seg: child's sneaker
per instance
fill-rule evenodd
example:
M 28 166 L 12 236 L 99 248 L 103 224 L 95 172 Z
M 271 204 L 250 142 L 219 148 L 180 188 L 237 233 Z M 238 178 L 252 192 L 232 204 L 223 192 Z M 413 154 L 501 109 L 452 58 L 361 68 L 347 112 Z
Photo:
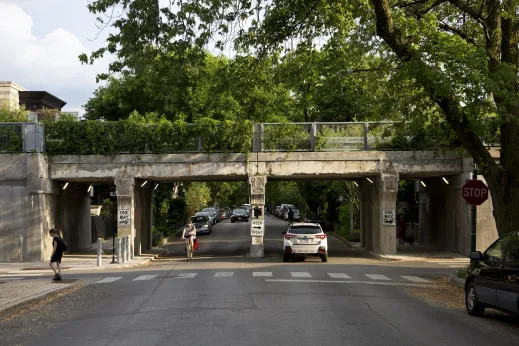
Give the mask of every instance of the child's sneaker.
M 62 279 L 61 275 L 57 274 L 53 279 L 53 281 L 62 281 Z

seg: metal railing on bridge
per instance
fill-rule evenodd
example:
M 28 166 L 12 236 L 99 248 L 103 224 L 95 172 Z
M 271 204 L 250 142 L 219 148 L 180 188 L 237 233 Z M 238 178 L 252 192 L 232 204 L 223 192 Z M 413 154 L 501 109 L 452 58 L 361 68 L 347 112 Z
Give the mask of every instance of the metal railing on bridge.
M 20 152 L 28 153 L 35 152 L 40 153 L 45 151 L 44 127 L 41 123 L 27 122 L 0 122 L 0 153 L 22 153 Z
M 286 123 L 263 123 L 246 126 L 242 124 L 222 124 L 222 136 L 204 132 L 204 128 L 193 124 L 188 124 L 183 128 L 159 129 L 155 125 L 145 124 L 128 126 L 122 123 L 112 122 L 96 122 L 89 127 L 84 122 L 72 122 L 66 126 L 74 126 L 73 131 L 60 125 L 44 132 L 44 125 L 38 122 L 0 123 L 0 153 L 31 152 L 46 152 L 51 155 L 61 155 L 96 154 L 100 155 L 133 154 L 157 154 L 213 152 L 240 152 L 243 147 L 238 142 L 248 143 L 248 148 L 255 152 L 351 151 L 437 149 L 450 146 L 441 143 L 449 143 L 445 136 L 446 130 L 439 126 L 434 132 L 419 136 L 409 136 L 406 124 L 386 121 L 379 122 L 316 122 Z

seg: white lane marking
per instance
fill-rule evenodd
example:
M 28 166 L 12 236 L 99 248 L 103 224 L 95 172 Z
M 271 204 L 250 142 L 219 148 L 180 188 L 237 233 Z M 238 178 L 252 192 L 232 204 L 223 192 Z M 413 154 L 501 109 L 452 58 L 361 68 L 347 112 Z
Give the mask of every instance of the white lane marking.
M 414 282 L 425 283 L 429 283 L 430 281 L 417 276 L 400 276 L 403 278 L 410 281 Z
M 34 277 L 46 275 L 50 275 L 49 274 L 45 274 L 41 273 L 33 274 L 29 273 L 25 274 L 19 273 L 21 274 L 0 274 L 0 277 L 4 278 L 11 277 Z
M 312 277 L 310 273 L 306 272 L 291 272 L 292 277 L 301 278 L 307 278 Z
M 352 278 L 348 275 L 344 273 L 327 273 L 331 278 L 338 279 L 350 279 Z
M 196 276 L 198 274 L 196 273 L 180 273 L 175 277 L 180 278 L 192 278 Z
M 105 283 L 111 283 L 116 281 L 122 279 L 122 277 L 106 277 L 108 278 L 104 278 L 96 282 L 96 284 Z
M 9 281 L 16 280 L 21 280 L 25 278 L 23 277 L 0 277 L 0 279 L 1 279 Z
M 379 280 L 390 281 L 391 279 L 383 275 L 377 274 L 364 274 L 370 279 L 375 280 Z
M 256 277 L 272 277 L 272 272 L 253 272 L 253 276 Z
M 154 274 L 156 275 L 142 275 L 132 280 L 133 281 L 140 281 L 151 280 L 155 278 L 159 274 Z
M 234 273 L 235 272 L 216 272 L 214 275 L 214 277 L 232 277 Z
M 354 284 L 352 283 L 361 284 L 379 285 L 398 286 L 404 286 L 423 287 L 423 284 L 403 283 L 392 282 L 370 281 L 354 281 L 350 280 L 346 281 L 334 280 L 313 280 L 291 279 L 265 279 L 265 281 L 270 282 L 286 282 L 305 283 L 303 282 L 312 283 L 337 283 Z

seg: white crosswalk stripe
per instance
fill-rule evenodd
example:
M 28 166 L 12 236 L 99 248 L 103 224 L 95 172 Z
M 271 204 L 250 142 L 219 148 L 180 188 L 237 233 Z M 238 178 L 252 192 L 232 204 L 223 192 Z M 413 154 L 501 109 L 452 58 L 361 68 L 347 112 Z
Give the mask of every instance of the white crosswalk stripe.
M 309 278 L 313 276 L 310 273 L 306 272 L 291 272 L 292 277 L 299 278 Z
M 272 272 L 253 272 L 253 276 L 256 277 L 272 277 Z
M 105 283 L 111 283 L 119 280 L 123 278 L 121 277 L 106 277 L 108 278 L 104 278 L 96 282 L 96 284 Z
M 338 279 L 350 279 L 352 278 L 348 275 L 344 273 L 327 273 L 331 278 Z
M 155 278 L 159 274 L 154 274 L 156 275 L 142 275 L 132 280 L 133 281 L 140 281 L 151 280 Z
M 234 272 L 216 272 L 214 275 L 214 277 L 232 277 L 234 274 Z
M 28 277 L 38 277 L 46 274 L 41 273 L 34 274 L 28 273 L 23 273 L 18 274 L 0 274 L 0 278 L 4 278 L 21 277 L 19 278 Z M 47 274 L 46 275 L 50 275 L 51 274 Z
M 196 273 L 180 273 L 175 277 L 182 278 L 193 278 L 198 274 Z
M 420 283 L 429 283 L 430 281 L 419 277 L 417 276 L 400 276 L 403 278 L 410 281 Z
M 364 275 L 370 279 L 375 280 L 377 280 L 390 281 L 391 279 L 385 276 L 386 275 L 374 274 L 366 274 Z

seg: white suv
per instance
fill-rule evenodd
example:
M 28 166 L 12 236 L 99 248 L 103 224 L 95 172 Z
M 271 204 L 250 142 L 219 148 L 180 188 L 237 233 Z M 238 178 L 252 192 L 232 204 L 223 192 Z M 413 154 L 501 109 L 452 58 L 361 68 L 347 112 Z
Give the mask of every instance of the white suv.
M 292 256 L 299 256 L 306 257 L 313 256 L 320 257 L 323 263 L 328 261 L 328 250 L 327 237 L 319 224 L 311 223 L 295 223 L 285 232 L 283 232 L 284 236 L 283 245 L 284 252 L 283 259 L 284 262 L 288 262 Z

